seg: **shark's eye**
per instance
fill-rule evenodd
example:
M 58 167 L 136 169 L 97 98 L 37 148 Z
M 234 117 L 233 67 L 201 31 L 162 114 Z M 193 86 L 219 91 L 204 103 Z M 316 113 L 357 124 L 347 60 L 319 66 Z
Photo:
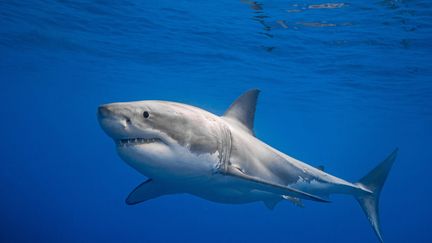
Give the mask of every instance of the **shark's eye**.
M 149 113 L 146 111 L 143 112 L 143 117 L 146 118 L 150 117 L 149 116 Z

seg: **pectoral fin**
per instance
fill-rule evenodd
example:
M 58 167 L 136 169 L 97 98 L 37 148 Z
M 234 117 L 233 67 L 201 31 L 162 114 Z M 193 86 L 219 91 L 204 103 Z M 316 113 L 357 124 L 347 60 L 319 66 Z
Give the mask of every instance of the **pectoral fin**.
M 291 187 L 274 183 L 249 175 L 245 174 L 241 169 L 231 166 L 229 166 L 227 170 L 226 174 L 232 176 L 253 182 L 266 188 L 269 190 L 282 195 L 286 195 L 288 193 L 293 197 L 297 198 L 301 198 L 315 201 L 324 202 L 329 202 L 329 201 L 316 195 L 311 194 Z
M 157 182 L 152 179 L 148 179 L 135 188 L 128 196 L 126 200 L 127 205 L 132 205 L 162 196 L 168 194 L 173 194 L 174 192 L 168 188 L 168 187 L 163 184 Z

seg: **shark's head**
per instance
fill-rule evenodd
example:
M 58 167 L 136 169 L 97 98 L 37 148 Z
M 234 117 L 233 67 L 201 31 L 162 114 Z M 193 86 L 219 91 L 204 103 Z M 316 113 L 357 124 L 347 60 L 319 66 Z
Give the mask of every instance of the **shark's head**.
M 116 103 L 101 105 L 98 109 L 98 119 L 102 128 L 116 143 L 120 147 L 135 147 L 133 146 L 145 147 L 145 145 L 154 146 L 168 146 L 171 141 L 161 130 L 157 129 L 156 124 L 160 124 L 162 122 L 168 122 L 173 120 L 172 115 L 165 109 L 167 108 L 153 102 L 130 102 L 128 103 Z
M 154 177 L 164 175 L 187 173 L 193 174 L 195 170 L 206 170 L 211 171 L 217 164 L 222 152 L 223 137 L 220 136 L 223 129 L 218 121 L 218 117 L 198 108 L 177 103 L 161 101 L 140 101 L 138 102 L 114 103 L 99 106 L 97 114 L 99 122 L 104 131 L 114 140 L 119 154 L 125 161 L 145 175 Z

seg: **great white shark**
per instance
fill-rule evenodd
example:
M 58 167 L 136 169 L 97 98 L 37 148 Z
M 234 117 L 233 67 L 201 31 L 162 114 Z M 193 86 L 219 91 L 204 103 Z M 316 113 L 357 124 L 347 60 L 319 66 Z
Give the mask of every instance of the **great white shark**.
M 152 100 L 112 103 L 99 106 L 97 114 L 101 127 L 115 142 L 117 151 L 121 158 L 138 171 L 149 178 L 133 190 L 126 199 L 126 203 L 132 205 L 169 194 L 188 193 L 214 202 L 234 204 L 240 204 L 261 201 L 271 210 L 280 201 L 287 200 L 302 207 L 302 199 L 328 203 L 330 194 L 345 194 L 354 196 L 361 206 L 370 222 L 379 240 L 383 242 L 378 211 L 379 197 L 384 183 L 397 155 L 397 148 L 383 161 L 357 182 L 352 183 L 327 173 L 321 168 L 316 168 L 279 151 L 256 138 L 253 129 L 255 112 L 259 90 L 254 89 L 245 93 L 235 100 L 223 116 L 218 116 L 199 108 L 175 102 Z

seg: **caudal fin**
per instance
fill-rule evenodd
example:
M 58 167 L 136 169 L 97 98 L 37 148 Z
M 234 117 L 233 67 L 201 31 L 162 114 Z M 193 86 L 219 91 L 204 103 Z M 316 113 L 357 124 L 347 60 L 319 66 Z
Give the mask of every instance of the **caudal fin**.
M 360 205 L 364 211 L 370 222 L 376 234 L 381 242 L 383 241 L 380 224 L 379 215 L 379 201 L 380 193 L 390 170 L 391 169 L 397 155 L 398 149 L 395 149 L 389 156 L 371 171 L 356 184 L 358 185 L 366 190 L 370 191 L 370 193 L 362 193 L 355 196 Z

